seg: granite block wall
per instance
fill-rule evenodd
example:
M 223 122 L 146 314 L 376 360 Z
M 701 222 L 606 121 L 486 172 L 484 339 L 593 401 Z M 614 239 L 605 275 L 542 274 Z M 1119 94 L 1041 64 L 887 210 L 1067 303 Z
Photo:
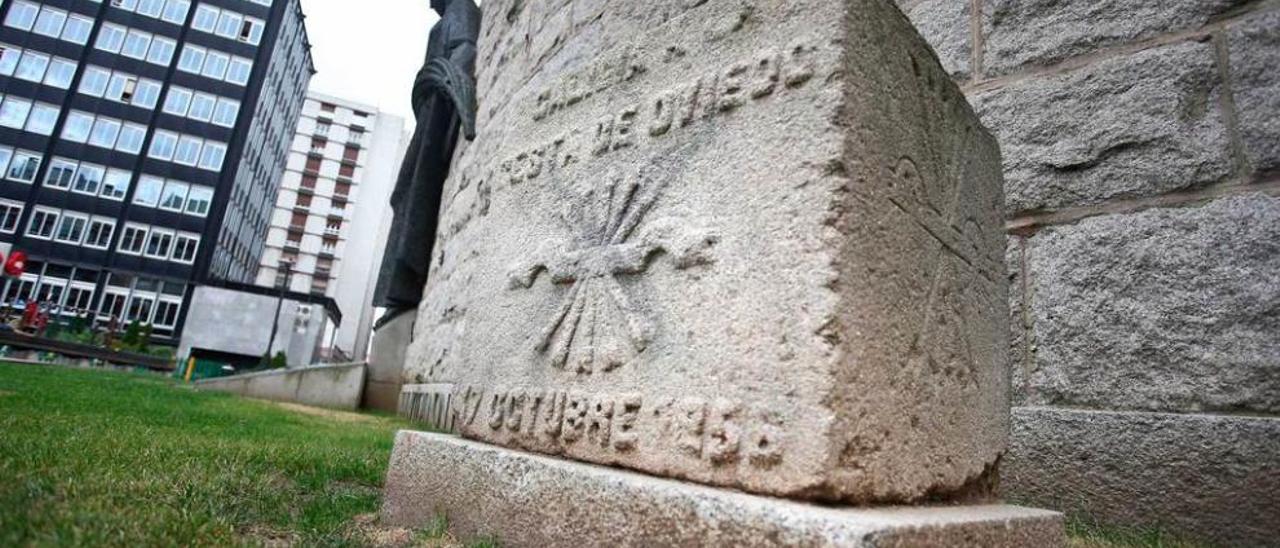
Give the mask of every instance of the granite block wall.
M 1005 165 L 1014 394 L 1013 447 L 1004 465 L 1004 491 L 1010 500 L 1055 508 L 1115 526 L 1150 527 L 1219 545 L 1266 545 L 1280 539 L 1280 0 L 897 0 L 1001 142 Z

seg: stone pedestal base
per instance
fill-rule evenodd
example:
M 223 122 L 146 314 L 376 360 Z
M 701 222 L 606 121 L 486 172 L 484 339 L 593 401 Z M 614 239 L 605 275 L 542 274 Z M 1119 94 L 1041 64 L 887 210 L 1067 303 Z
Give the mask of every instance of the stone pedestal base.
M 389 526 L 422 527 L 438 514 L 446 517 L 453 532 L 463 538 L 490 537 L 505 546 L 761 546 L 765 545 L 1050 547 L 1064 544 L 1063 516 L 1054 512 L 1003 505 L 839 509 L 768 498 L 642 475 L 637 473 L 533 455 L 443 435 L 404 431 L 398 435 L 387 478 L 382 518 Z
M 374 333 L 371 353 L 367 369 L 368 373 L 364 399 L 364 407 L 393 413 L 398 411 L 398 403 L 403 382 L 405 355 L 412 338 L 415 321 L 415 313 L 405 313 L 378 328 Z

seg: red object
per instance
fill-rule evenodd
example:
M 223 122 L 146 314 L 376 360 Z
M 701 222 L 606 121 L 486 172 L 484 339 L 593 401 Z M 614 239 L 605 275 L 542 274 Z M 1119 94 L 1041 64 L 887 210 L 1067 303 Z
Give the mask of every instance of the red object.
M 12 251 L 8 259 L 4 264 L 4 273 L 10 276 L 21 276 L 25 271 L 27 256 L 25 252 L 19 251 Z
M 24 310 L 22 321 L 23 326 L 30 327 L 35 325 L 39 316 L 39 306 L 35 300 L 28 302 Z

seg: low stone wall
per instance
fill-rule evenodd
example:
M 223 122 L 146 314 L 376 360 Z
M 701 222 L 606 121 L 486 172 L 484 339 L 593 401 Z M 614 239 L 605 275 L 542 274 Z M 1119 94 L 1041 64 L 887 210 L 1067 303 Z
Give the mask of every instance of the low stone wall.
M 366 366 L 362 363 L 352 364 L 328 365 L 254 373 L 223 378 L 203 380 L 195 383 L 197 389 L 227 392 L 253 398 L 294 403 L 319 407 L 354 410 L 360 407 L 365 382 Z

